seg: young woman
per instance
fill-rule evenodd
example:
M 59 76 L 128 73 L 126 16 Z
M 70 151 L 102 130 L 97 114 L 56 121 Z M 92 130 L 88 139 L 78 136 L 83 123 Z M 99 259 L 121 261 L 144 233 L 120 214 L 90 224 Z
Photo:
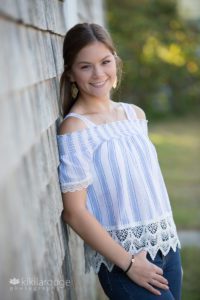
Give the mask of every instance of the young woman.
M 65 37 L 63 50 L 64 66 L 64 71 L 61 77 L 61 93 L 63 121 L 60 127 L 57 137 L 60 161 L 59 168 L 59 177 L 63 200 L 64 209 L 62 215 L 63 220 L 73 228 L 84 241 L 86 273 L 93 267 L 105 292 L 109 299 L 120 300 L 126 299 L 147 300 L 153 299 L 170 300 L 180 300 L 181 288 L 181 264 L 179 251 L 180 245 L 175 226 L 167 192 L 160 169 L 155 148 L 148 137 L 147 122 L 144 111 L 135 105 L 123 102 L 116 103 L 110 99 L 111 89 L 119 83 L 121 70 L 121 63 L 114 47 L 110 36 L 106 30 L 97 24 L 82 23 L 75 26 L 69 30 Z

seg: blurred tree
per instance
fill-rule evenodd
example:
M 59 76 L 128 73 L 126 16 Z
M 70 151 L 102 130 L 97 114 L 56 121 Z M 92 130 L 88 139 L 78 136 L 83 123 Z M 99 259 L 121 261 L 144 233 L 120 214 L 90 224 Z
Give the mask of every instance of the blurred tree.
M 197 27 L 192 24 L 186 23 L 180 18 L 178 14 L 175 0 L 124 0 L 123 3 L 118 0 L 107 0 L 106 3 L 107 20 L 108 26 L 119 53 L 124 63 L 124 71 L 122 85 L 116 95 L 116 99 L 122 99 L 129 102 L 137 103 L 147 111 L 147 113 L 155 116 L 164 115 L 171 113 L 181 114 L 193 110 L 199 109 L 200 103 L 200 35 Z

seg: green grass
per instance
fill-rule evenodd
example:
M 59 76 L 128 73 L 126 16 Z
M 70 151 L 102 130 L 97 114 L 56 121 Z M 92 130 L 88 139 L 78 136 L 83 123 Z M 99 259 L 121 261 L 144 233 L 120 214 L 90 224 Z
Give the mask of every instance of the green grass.
M 200 286 L 199 282 L 200 276 L 200 249 L 195 247 L 187 247 L 182 249 L 181 253 L 183 270 L 183 283 L 182 296 L 182 300 L 200 300 Z
M 196 229 L 200 230 L 200 122 L 197 118 L 191 117 L 179 118 L 175 120 L 166 120 L 162 122 L 156 122 L 149 125 L 150 138 L 156 147 L 160 164 L 169 195 L 173 211 L 175 222 L 178 229 Z M 192 247 L 186 247 L 181 249 L 182 264 L 184 273 L 183 278 L 182 300 L 200 300 L 200 286 L 199 282 L 200 278 L 200 248 Z
M 149 124 L 149 128 L 150 138 L 156 147 L 160 164 L 169 195 L 174 215 L 174 218 L 178 229 L 200 229 L 200 158 L 200 121 L 196 118 L 186 117 L 188 118 L 181 118 L 160 122 Z

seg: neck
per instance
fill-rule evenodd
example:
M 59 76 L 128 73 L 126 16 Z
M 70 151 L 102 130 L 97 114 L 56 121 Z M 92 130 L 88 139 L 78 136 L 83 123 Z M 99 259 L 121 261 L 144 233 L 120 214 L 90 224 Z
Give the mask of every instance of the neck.
M 88 113 L 86 114 L 96 114 L 107 113 L 112 112 L 113 108 L 113 101 L 109 98 L 111 97 L 107 96 L 103 98 L 92 98 L 86 97 L 88 98 L 81 96 L 76 100 L 77 104 L 81 109 L 83 111 Z

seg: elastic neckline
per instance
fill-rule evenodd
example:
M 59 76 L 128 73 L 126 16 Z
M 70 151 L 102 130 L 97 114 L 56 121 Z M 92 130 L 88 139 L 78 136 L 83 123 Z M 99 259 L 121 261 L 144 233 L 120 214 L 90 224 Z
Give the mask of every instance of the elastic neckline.
M 126 116 L 126 118 L 121 120 L 117 120 L 106 123 L 101 123 L 97 124 L 92 121 L 87 117 L 84 115 L 79 114 L 74 112 L 72 112 L 67 115 L 66 115 L 64 119 L 67 117 L 73 116 L 77 116 L 78 117 L 79 115 L 79 118 L 86 123 L 88 127 L 100 126 L 106 124 L 114 123 L 115 122 L 127 120 L 131 120 L 129 116 L 129 113 L 125 106 L 126 104 L 127 103 L 119 102 L 118 102 L 122 109 L 123 109 L 124 113 Z M 136 113 L 134 109 L 132 107 L 133 113 L 133 114 L 135 117 L 135 119 L 138 119 Z
M 68 136 L 77 134 L 81 134 L 89 130 L 91 130 L 99 127 L 100 129 L 100 127 L 113 126 L 116 124 L 117 125 L 118 123 L 122 123 L 122 124 L 127 122 L 127 123 L 131 122 L 138 123 L 136 122 L 148 123 L 148 120 L 146 119 L 141 119 L 137 118 L 139 119 L 127 119 L 119 120 L 107 123 L 104 123 L 90 127 L 86 127 L 82 129 L 67 133 L 63 134 L 57 134 L 57 137 Z

